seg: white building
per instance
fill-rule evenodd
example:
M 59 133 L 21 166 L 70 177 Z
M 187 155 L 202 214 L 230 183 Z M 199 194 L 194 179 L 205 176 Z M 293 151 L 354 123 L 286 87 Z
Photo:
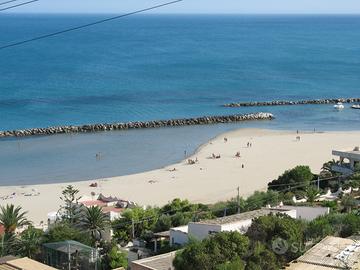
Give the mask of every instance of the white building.
M 332 170 L 346 175 L 351 174 L 353 174 L 356 166 L 360 163 L 360 151 L 359 147 L 355 147 L 353 150 L 349 151 L 341 151 L 333 150 L 332 153 L 335 156 L 341 157 L 339 163 L 332 166 Z
M 210 220 L 206 220 L 198 222 L 191 222 L 186 226 L 170 229 L 170 245 L 182 245 L 187 243 L 190 236 L 198 240 L 202 240 L 212 234 L 225 231 L 237 231 L 241 233 L 245 233 L 252 223 L 253 219 L 271 214 L 283 213 L 295 219 L 297 217 L 296 210 L 290 209 L 283 209 L 279 208 L 273 209 L 268 209 L 265 208 L 261 209 L 238 214 L 215 219 Z
M 187 225 L 185 226 L 184 226 L 173 228 L 170 229 L 170 245 L 183 245 L 187 243 L 188 241 L 188 225 Z
M 289 206 L 287 205 L 280 208 L 290 210 L 295 210 L 296 212 L 296 219 L 300 219 L 308 221 L 311 221 L 317 217 L 326 215 L 330 213 L 330 208 L 328 207 L 321 207 L 301 206 Z

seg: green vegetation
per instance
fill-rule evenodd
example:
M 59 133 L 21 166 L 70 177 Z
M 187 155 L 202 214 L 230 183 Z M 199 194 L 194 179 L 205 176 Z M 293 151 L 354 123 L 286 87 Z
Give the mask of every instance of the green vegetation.
M 11 254 L 16 250 L 16 237 L 15 232 L 17 228 L 23 226 L 30 225 L 30 222 L 26 218 L 26 212 L 23 212 L 21 207 L 16 207 L 13 205 L 7 205 L 5 206 L 1 206 L 0 210 L 0 224 L 4 226 L 4 233 L 2 241 L 2 249 L 1 251 L 2 255 L 6 255 Z
M 126 254 L 120 250 L 114 242 L 108 243 L 106 243 L 102 242 L 100 246 L 101 246 L 101 253 L 102 257 L 101 264 L 101 269 L 104 270 L 109 270 L 121 267 L 123 267 L 126 269 L 128 265 L 127 258 Z
M 344 195 L 337 201 L 317 202 L 318 196 L 330 188 L 334 193 L 340 186 L 344 189 L 360 187 L 360 172 L 344 179 L 331 171 L 332 161 L 324 164 L 322 172 L 318 175 L 314 175 L 307 166 L 299 166 L 287 171 L 270 183 L 266 192 L 257 192 L 246 198 L 235 198 L 209 205 L 191 203 L 187 200 L 175 199 L 162 207 L 136 207 L 127 209 L 118 220 L 110 223 L 100 207 L 80 207 L 78 203 L 80 198 L 79 191 L 72 186 L 68 186 L 63 190 L 61 198 L 63 205 L 59 208 L 60 219 L 45 233 L 30 226 L 30 222 L 26 218 L 26 213 L 19 207 L 9 205 L 0 207 L 0 222 L 5 228 L 1 250 L 2 255 L 12 254 L 41 260 L 41 246 L 45 243 L 73 240 L 99 249 L 101 259 L 99 269 L 108 270 L 119 267 L 127 267 L 127 255 L 119 248 L 135 238 L 146 241 L 148 248 L 153 248 L 154 233 L 166 231 L 173 227 L 185 225 L 192 221 L 215 218 L 258 209 L 267 205 L 277 205 L 281 202 L 292 203 L 293 196 L 307 199 L 306 205 L 317 205 L 330 207 L 331 213 L 309 222 L 295 220 L 286 215 L 274 215 L 264 216 L 254 219 L 245 236 L 237 232 L 223 232 L 212 235 L 202 241 L 193 240 L 177 253 L 174 263 L 176 270 L 202 269 L 207 270 L 244 270 L 279 269 L 302 254 L 308 248 L 328 235 L 346 237 L 360 233 L 360 215 L 357 209 L 359 193 Z M 158 253 L 168 252 L 180 247 L 170 247 L 168 241 L 157 242 Z M 102 240 L 103 232 L 112 227 L 115 235 L 110 243 Z M 17 235 L 15 233 L 16 228 L 28 226 L 23 232 Z M 319 186 L 315 186 L 317 179 L 320 179 Z
M 314 176 L 309 167 L 307 166 L 298 166 L 290 170 L 285 171 L 282 175 L 278 177 L 278 179 L 273 181 L 268 184 L 268 188 L 271 190 L 280 191 L 285 191 L 290 189 L 291 186 L 291 190 L 305 190 L 309 186 L 311 181 L 314 180 Z
M 295 220 L 285 215 L 272 215 L 260 217 L 254 220 L 244 237 L 248 239 L 248 248 L 246 252 L 240 251 L 236 254 L 229 254 L 223 251 L 217 236 L 212 236 L 200 242 L 193 241 L 177 254 L 174 264 L 177 270 L 181 270 L 188 265 L 190 269 L 229 270 L 235 269 L 246 270 L 279 269 L 302 254 L 309 248 L 328 235 L 347 237 L 360 233 L 360 215 L 358 211 L 354 210 L 358 203 L 353 195 L 343 195 L 340 201 L 331 201 L 317 202 L 318 196 L 330 188 L 334 193 L 340 186 L 344 189 L 360 187 L 360 172 L 345 178 L 332 171 L 331 167 L 336 161 L 331 161 L 324 164 L 323 169 L 320 175 L 314 175 L 308 166 L 298 166 L 285 172 L 275 180 L 268 184 L 268 192 L 256 192 L 246 199 L 233 199 L 227 202 L 220 202 L 210 207 L 211 215 L 218 216 L 235 214 L 239 207 L 242 212 L 257 209 L 267 204 L 274 205 L 281 201 L 291 204 L 293 196 L 302 198 L 306 197 L 307 201 L 304 205 L 318 205 L 328 207 L 332 210 L 330 215 L 320 217 L 310 222 Z M 228 233 L 221 233 L 221 239 L 226 238 Z M 314 186 L 319 178 L 319 189 Z
M 238 232 L 221 232 L 203 240 L 204 241 L 192 241 L 182 250 L 178 252 L 174 261 L 175 270 L 194 270 L 198 269 L 213 270 L 230 270 L 234 269 L 255 270 L 267 269 L 272 270 L 279 269 L 278 259 L 273 251 L 270 250 L 266 245 L 247 235 L 243 235 Z
M 274 242 L 280 239 L 285 239 L 288 245 L 296 248 L 290 248 L 283 254 L 278 257 L 285 261 L 289 261 L 299 256 L 304 248 L 304 237 L 303 239 L 304 231 L 304 227 L 302 222 L 294 219 L 286 215 L 269 215 L 267 216 L 263 216 L 253 220 L 253 221 L 247 232 L 247 236 L 254 241 L 260 242 L 268 246 L 273 246 Z
M 105 228 L 110 228 L 108 219 L 100 207 L 96 206 L 92 206 L 92 207 L 84 209 L 84 212 L 80 220 L 79 224 L 81 228 L 82 228 L 89 233 L 92 239 L 93 243 L 102 239 L 102 233 L 107 229 Z
M 195 270 L 202 269 L 206 270 L 215 269 L 219 266 L 235 260 L 239 260 L 247 253 L 249 246 L 249 239 L 237 232 L 228 232 L 226 233 L 222 232 L 200 242 L 194 241 L 190 243 L 187 247 L 178 253 L 174 261 L 175 270 Z

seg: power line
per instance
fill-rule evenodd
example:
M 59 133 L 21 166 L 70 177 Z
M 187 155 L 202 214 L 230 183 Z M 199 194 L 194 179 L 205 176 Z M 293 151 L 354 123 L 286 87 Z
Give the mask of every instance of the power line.
M 268 187 L 272 187 L 289 186 L 294 186 L 303 185 L 307 185 L 307 183 L 301 183 L 303 184 L 296 183 L 280 184 L 272 184 L 270 183 L 272 182 L 268 183 Z M 325 178 L 313 180 L 308 183 L 316 183 L 329 180 L 336 179 L 340 177 L 338 176 L 335 176 L 331 177 Z M 350 174 L 346 175 L 342 175 L 342 177 L 347 177 L 352 175 Z
M 128 13 L 108 18 L 90 23 L 74 27 L 44 35 L 25 40 L 18 42 L 11 43 L 0 47 L 0 50 L 7 48 L 13 47 L 28 43 L 47 38 L 70 32 L 81 29 L 111 21 L 119 19 L 125 17 L 137 14 L 156 9 L 174 4 L 180 2 L 184 1 L 182 0 L 176 0 L 174 1 L 168 2 L 154 6 L 147 8 Z M 34 1 L 40 1 L 38 0 L 31 0 Z
M 15 5 L 8 7 L 0 9 L 0 12 L 3 11 L 11 9 L 22 6 L 30 4 L 36 2 L 41 1 L 39 0 L 32 0 L 27 2 L 26 2 Z
M 20 1 L 18 0 L 11 0 L 9 1 L 1 2 L 0 5 L 4 5 L 10 3 Z

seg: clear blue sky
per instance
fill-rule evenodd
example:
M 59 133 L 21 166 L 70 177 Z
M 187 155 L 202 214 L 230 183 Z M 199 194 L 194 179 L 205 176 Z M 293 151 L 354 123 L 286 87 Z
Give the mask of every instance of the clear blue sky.
M 156 13 L 267 13 L 271 14 L 276 13 L 304 13 L 308 14 L 317 13 L 355 13 L 360 14 L 360 0 L 185 0 L 172 6 L 152 11 Z M 12 10 L 18 12 L 40 12 L 63 13 L 117 13 L 126 12 L 166 2 L 168 0 L 40 0 L 39 2 L 31 4 L 27 6 L 17 8 Z

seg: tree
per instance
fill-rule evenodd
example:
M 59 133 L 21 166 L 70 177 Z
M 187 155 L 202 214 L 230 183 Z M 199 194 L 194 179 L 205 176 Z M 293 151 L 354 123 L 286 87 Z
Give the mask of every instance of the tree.
M 345 209 L 347 213 L 350 213 L 353 207 L 357 206 L 357 202 L 355 198 L 351 195 L 344 195 L 341 200 L 341 204 L 344 209 Z
M 62 205 L 59 211 L 62 215 L 62 219 L 67 221 L 71 224 L 76 224 L 78 221 L 80 214 L 81 210 L 79 207 L 78 201 L 81 199 L 81 196 L 78 196 L 79 190 L 75 189 L 72 185 L 68 185 L 62 192 L 62 197 L 59 198 L 63 201 L 64 205 Z
M 245 268 L 245 264 L 243 260 L 240 259 L 242 258 L 235 258 L 234 260 L 220 265 L 215 269 L 218 270 L 244 270 Z
M 0 224 L 4 226 L 5 234 L 7 234 L 14 233 L 17 228 L 23 226 L 30 225 L 30 223 L 27 219 L 26 216 L 27 212 L 22 212 L 22 208 L 18 206 L 18 207 L 15 208 L 15 206 L 11 204 L 12 205 L 1 206 L 0 219 Z
M 286 262 L 296 258 L 300 255 L 302 250 L 304 246 L 304 242 L 303 231 L 304 231 L 303 224 L 299 221 L 292 218 L 284 214 L 282 216 L 281 214 L 275 215 L 271 214 L 267 216 L 262 216 L 254 219 L 246 234 L 251 241 L 260 242 L 268 246 L 272 246 L 277 253 L 278 257 Z M 276 248 L 283 244 L 286 246 L 281 246 L 281 250 L 278 251 Z
M 321 169 L 322 170 L 322 174 L 327 174 L 325 173 L 332 175 L 333 175 L 333 173 L 332 166 L 336 165 L 338 162 L 334 159 L 332 159 L 332 160 L 325 163 L 323 165 Z
M 238 232 L 220 232 L 200 242 L 198 241 L 192 241 L 181 251 L 177 253 L 174 262 L 175 270 L 196 270 L 200 269 L 207 270 L 215 270 L 218 266 L 229 263 L 236 258 L 240 258 L 246 254 L 249 246 L 249 240 L 246 236 L 242 235 Z
M 280 200 L 279 199 L 279 193 L 275 191 L 271 190 L 270 190 L 266 192 L 255 191 L 253 195 L 250 196 L 246 199 L 245 204 L 243 211 L 250 211 L 254 210 L 259 209 L 264 206 L 268 205 L 268 204 L 273 206 L 278 204 Z
M 90 208 L 86 208 L 83 213 L 80 219 L 80 224 L 79 222 L 80 227 L 84 229 L 89 232 L 93 242 L 95 242 L 100 239 L 101 239 L 102 234 L 108 226 L 109 224 L 109 220 L 107 216 L 103 212 L 101 207 L 95 206 L 91 206 Z
M 18 251 L 21 256 L 32 258 L 36 258 L 41 252 L 41 245 L 43 241 L 43 238 L 44 234 L 42 230 L 33 228 L 34 227 L 30 227 L 24 231 L 20 234 L 20 238 L 18 242 Z
M 1 206 L 0 217 L 0 224 L 4 226 L 4 233 L 2 241 L 2 255 L 10 254 L 16 252 L 15 247 L 16 249 L 16 241 L 15 232 L 18 227 L 26 226 L 31 224 L 26 217 L 27 212 L 23 212 L 21 207 L 16 207 L 12 205 Z
M 115 238 L 119 241 L 125 244 L 131 239 L 133 238 L 132 235 L 134 233 L 135 238 L 140 237 L 149 231 L 153 231 L 158 219 L 159 214 L 158 209 L 154 208 L 150 208 L 144 209 L 140 207 L 136 207 L 138 208 L 129 209 L 123 212 L 121 218 L 113 222 L 113 226 L 115 234 Z M 133 233 L 133 228 L 135 229 Z M 134 224 L 134 227 L 131 226 Z
M 128 265 L 127 260 L 127 255 L 123 252 L 121 252 L 115 245 L 111 250 L 108 256 L 109 256 L 110 260 L 110 265 L 111 269 L 113 269 L 121 267 L 127 268 Z
M 271 270 L 276 270 L 280 268 L 280 266 L 276 257 L 276 255 L 263 244 L 259 242 L 255 242 L 254 244 L 253 242 L 253 248 L 252 248 L 250 253 L 247 257 L 247 264 L 245 269 L 248 270 L 260 270 L 264 269 Z
M 268 189 L 273 190 L 281 191 L 285 191 L 289 189 L 294 190 L 305 190 L 309 185 L 312 180 L 313 180 L 314 176 L 308 166 L 298 166 L 290 170 L 285 171 L 282 175 L 278 177 L 278 179 L 273 181 L 268 184 Z
M 306 197 L 308 202 L 312 205 L 314 204 L 315 200 L 319 197 L 319 193 L 317 189 L 312 186 L 309 186 L 306 190 Z
M 305 233 L 305 237 L 309 240 L 315 240 L 315 242 L 322 239 L 326 236 L 328 235 L 332 235 L 335 233 L 335 229 L 330 223 L 327 217 L 318 217 L 310 222 L 307 227 Z
M 164 215 L 164 214 L 160 216 L 155 225 L 154 232 L 158 232 L 167 231 L 172 227 L 172 220 L 170 216 L 168 215 Z
M 343 216 L 343 220 L 340 232 L 339 233 L 340 237 L 344 237 L 345 238 L 355 234 L 358 234 L 360 231 L 360 217 L 357 215 L 353 213 L 350 213 Z
M 45 234 L 44 239 L 44 243 L 59 242 L 68 240 L 72 240 L 80 242 L 86 245 L 90 245 L 92 244 L 92 240 L 87 232 L 82 231 L 67 223 L 62 222 L 57 224 L 49 229 L 49 231 Z

